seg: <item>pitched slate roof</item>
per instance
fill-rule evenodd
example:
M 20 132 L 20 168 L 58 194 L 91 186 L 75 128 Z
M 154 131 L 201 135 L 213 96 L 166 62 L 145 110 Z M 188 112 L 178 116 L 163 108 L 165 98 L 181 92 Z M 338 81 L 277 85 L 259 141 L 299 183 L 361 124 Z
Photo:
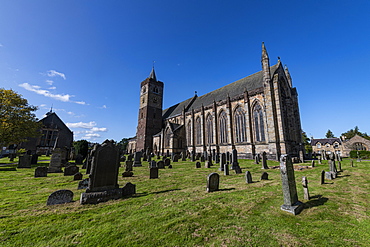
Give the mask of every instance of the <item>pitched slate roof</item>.
M 331 145 L 332 145 L 336 142 L 337 142 L 341 145 L 342 143 L 340 138 L 326 138 L 322 139 L 312 139 L 311 142 L 311 146 L 314 146 L 318 144 L 316 143 L 321 143 L 323 145 L 327 144 L 327 143 Z
M 164 119 L 175 116 L 181 114 L 184 107 L 186 112 L 192 108 L 199 109 L 202 105 L 205 106 L 211 105 L 214 101 L 217 102 L 221 100 L 225 100 L 229 95 L 232 99 L 235 96 L 242 94 L 246 91 L 251 91 L 263 87 L 263 70 L 256 73 L 236 81 L 206 94 L 201 96 L 195 96 L 177 104 L 163 110 L 162 115 Z M 273 76 L 275 72 L 279 67 L 280 63 L 279 63 L 270 67 L 270 72 Z

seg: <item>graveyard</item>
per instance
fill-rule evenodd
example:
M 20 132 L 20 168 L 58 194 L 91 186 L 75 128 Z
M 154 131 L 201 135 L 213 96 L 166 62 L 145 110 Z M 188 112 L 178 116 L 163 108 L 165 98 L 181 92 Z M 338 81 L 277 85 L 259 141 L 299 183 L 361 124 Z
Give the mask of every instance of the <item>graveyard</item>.
M 196 168 L 196 163 L 191 160 L 171 162 L 172 168 L 157 169 L 158 177 L 151 178 L 149 162 L 142 160 L 142 166 L 133 167 L 133 177 L 121 177 L 125 169 L 124 162 L 120 163 L 118 182 L 120 189 L 128 182 L 136 185 L 136 193 L 131 196 L 94 204 L 80 204 L 80 195 L 86 191 L 78 188 L 79 181 L 75 181 L 72 176 L 66 176 L 62 173 L 48 173 L 46 177 L 34 177 L 35 169 L 40 166 L 49 167 L 50 157 L 40 156 L 37 164 L 32 164 L 30 168 L 17 168 L 18 157 L 11 163 L 8 158 L 0 158 L 0 199 L 0 246 L 7 246 L 368 246 L 370 237 L 369 188 L 370 180 L 369 175 L 370 161 L 344 159 L 341 163 L 341 171 L 334 180 L 327 179 L 321 185 L 321 171 L 329 171 L 329 161 L 325 160 L 312 166 L 311 162 L 294 164 L 295 181 L 298 198 L 303 204 L 303 210 L 296 216 L 280 209 L 284 202 L 282 187 L 282 179 L 277 161 L 267 160 L 268 169 L 262 169 L 262 164 L 255 164 L 254 160 L 238 160 L 241 173 L 236 173 L 234 169 L 229 169 L 229 176 L 219 169 L 218 163 L 206 168 L 206 162 L 200 162 L 200 168 Z M 73 192 L 73 202 L 56 205 L 46 205 L 48 196 L 58 190 L 69 190 Z M 207 177 L 212 173 L 218 173 L 219 184 L 217 190 L 207 190 Z M 85 180 L 88 176 L 81 165 L 77 165 Z M 267 180 L 260 179 L 264 171 L 269 175 Z M 309 199 L 303 193 L 309 189 Z M 248 184 L 245 176 L 248 170 Z M 306 178 L 302 186 L 302 177 Z

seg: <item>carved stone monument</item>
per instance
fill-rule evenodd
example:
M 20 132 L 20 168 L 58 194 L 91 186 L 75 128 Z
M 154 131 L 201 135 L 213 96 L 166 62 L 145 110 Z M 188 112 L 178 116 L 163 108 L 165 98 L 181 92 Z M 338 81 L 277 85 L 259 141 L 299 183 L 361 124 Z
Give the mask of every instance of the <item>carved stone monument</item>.
M 61 173 L 63 172 L 61 168 L 62 166 L 62 150 L 59 148 L 55 148 L 52 153 L 50 162 L 49 164 L 48 173 Z

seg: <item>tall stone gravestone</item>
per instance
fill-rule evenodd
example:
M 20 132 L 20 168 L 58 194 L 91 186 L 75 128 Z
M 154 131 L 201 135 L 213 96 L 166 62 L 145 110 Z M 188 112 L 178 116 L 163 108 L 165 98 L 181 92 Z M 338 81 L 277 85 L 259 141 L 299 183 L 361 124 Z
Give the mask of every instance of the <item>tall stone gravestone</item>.
M 298 201 L 298 197 L 296 187 L 294 171 L 293 164 L 290 156 L 288 155 L 281 155 L 280 160 L 280 170 L 282 181 L 282 187 L 284 200 L 284 204 L 281 207 L 282 210 L 286 211 L 295 215 L 300 213 L 303 208 L 303 206 L 302 202 Z
M 61 168 L 62 166 L 62 150 L 59 148 L 55 148 L 52 153 L 50 162 L 49 164 L 48 173 L 61 173 L 63 172 Z
M 36 154 L 33 154 L 31 160 L 31 164 L 37 164 L 38 160 L 38 156 L 40 155 Z
M 81 193 L 80 204 L 95 204 L 101 202 L 107 201 L 113 199 L 118 199 L 122 197 L 122 191 L 119 187 L 118 183 L 119 163 L 119 149 L 115 146 L 113 141 L 105 140 L 102 145 L 97 145 L 92 162 L 91 172 L 89 178 L 89 183 L 85 193 Z
M 18 164 L 18 168 L 31 168 L 31 156 L 27 154 L 22 154 L 24 155 L 20 155 L 19 158 Z
M 34 178 L 35 177 L 47 177 L 47 173 L 48 169 L 47 167 L 37 167 L 35 170 Z
M 142 166 L 141 159 L 141 152 L 135 152 L 134 159 L 134 165 L 132 166 L 136 167 L 140 167 Z
M 219 190 L 219 174 L 217 173 L 212 173 L 208 175 L 207 180 L 207 192 L 211 192 Z
M 226 155 L 227 154 L 223 153 L 222 152 L 219 164 L 220 166 L 219 171 L 224 171 L 224 166 L 226 163 Z
M 309 192 L 308 187 L 308 181 L 306 177 L 302 177 L 302 184 L 304 192 L 304 199 L 306 200 L 310 200 Z
M 252 177 L 250 172 L 248 171 L 246 171 L 245 175 L 246 183 L 252 183 Z
M 300 150 L 299 153 L 300 159 L 300 163 L 304 163 L 304 154 L 302 150 Z
M 150 179 L 157 179 L 159 176 L 159 171 L 158 167 L 151 167 L 150 170 Z
M 231 154 L 232 160 L 232 165 L 231 169 L 235 170 L 239 165 L 238 160 L 237 154 L 237 150 L 235 149 L 232 150 L 232 156 Z
M 255 164 L 259 164 L 259 154 L 255 154 L 254 161 L 255 159 Z
M 267 155 L 265 151 L 262 153 L 262 169 L 269 169 L 268 165 L 267 164 Z

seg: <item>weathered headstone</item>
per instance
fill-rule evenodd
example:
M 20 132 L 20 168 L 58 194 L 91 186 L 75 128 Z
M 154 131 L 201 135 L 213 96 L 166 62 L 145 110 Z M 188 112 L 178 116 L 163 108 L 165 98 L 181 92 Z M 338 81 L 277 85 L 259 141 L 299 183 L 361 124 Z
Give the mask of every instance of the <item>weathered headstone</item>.
M 325 184 L 325 172 L 323 169 L 321 172 L 320 180 L 320 184 Z
M 81 172 L 78 172 L 74 174 L 74 180 L 82 180 L 83 176 Z
M 226 155 L 227 154 L 223 153 L 222 152 L 219 164 L 220 166 L 219 171 L 224 171 L 224 166 L 226 163 Z
M 136 185 L 129 182 L 125 184 L 122 188 L 122 196 L 124 197 L 128 197 L 133 195 L 136 194 Z
M 125 171 L 133 171 L 133 161 L 131 160 L 126 160 L 125 165 Z
M 48 169 L 47 167 L 37 167 L 35 170 L 34 178 L 35 177 L 47 177 L 47 173 Z
M 311 163 L 311 167 L 315 167 L 315 160 L 312 160 Z
M 78 164 L 83 164 L 83 155 L 81 154 L 77 154 L 75 159 L 75 163 Z
M 351 167 L 354 167 L 354 163 L 352 158 L 351 163 Z
M 300 149 L 299 154 L 300 163 L 304 163 L 304 154 L 302 150 L 301 151 Z
M 211 192 L 219 190 L 219 174 L 217 173 L 212 173 L 208 175 L 207 180 L 207 192 Z
M 240 166 L 239 165 L 235 165 L 237 166 L 234 166 L 234 170 L 236 174 L 241 174 L 242 172 L 242 170 Z
M 153 160 L 150 162 L 149 168 L 156 167 L 157 167 L 157 162 Z
M 201 168 L 201 164 L 198 160 L 195 165 L 196 168 Z
M 269 169 L 268 165 L 267 164 L 267 155 L 265 151 L 262 153 L 262 169 Z
M 67 166 L 64 170 L 64 176 L 72 176 L 77 173 L 79 172 L 79 167 L 78 167 L 75 165 L 71 165 Z
M 338 171 L 341 172 L 343 171 L 341 166 L 341 162 L 339 160 L 338 163 Z
M 33 154 L 31 158 L 31 164 L 37 164 L 38 160 L 38 156 L 40 155 L 36 154 Z
M 89 178 L 88 178 L 81 180 L 78 184 L 78 188 L 76 189 L 87 189 L 88 187 Z
M 174 154 L 172 160 L 172 162 L 178 162 L 179 156 L 176 154 Z
M 259 154 L 255 154 L 254 158 L 255 162 L 255 164 L 259 164 L 259 159 L 260 161 Z
M 246 183 L 252 183 L 252 177 L 250 172 L 248 171 L 246 171 L 245 175 Z
M 168 168 L 171 169 L 173 168 L 172 165 L 169 165 Z
M 260 181 L 261 180 L 268 180 L 268 173 L 267 172 L 263 172 L 261 175 Z
M 191 162 L 194 162 L 195 160 L 195 155 L 194 151 L 191 151 L 191 157 L 190 155 Z
M 158 161 L 157 164 L 156 164 L 159 169 L 164 169 L 165 168 L 165 164 L 164 161 Z
M 60 148 L 55 148 L 52 153 L 50 162 L 49 164 L 48 173 L 61 173 L 63 172 L 61 168 L 62 166 L 62 152 Z
M 164 161 L 164 166 L 169 166 L 171 164 L 171 160 L 168 158 L 167 157 Z
M 105 140 L 102 145 L 97 145 L 92 162 L 92 164 L 89 182 L 86 192 L 81 194 L 80 203 L 83 204 L 93 204 L 106 201 L 113 199 L 118 199 L 122 197 L 122 191 L 119 187 L 118 183 L 119 161 L 119 150 L 117 146 L 115 146 L 114 141 Z
M 298 197 L 296 187 L 294 172 L 293 164 L 290 156 L 288 155 L 281 155 L 280 160 L 280 170 L 282 181 L 282 186 L 284 201 L 284 203 L 281 207 L 282 210 L 286 211 L 295 215 L 301 213 L 299 212 L 303 209 L 303 205 L 299 200 L 298 202 Z
M 73 198 L 73 192 L 69 190 L 59 190 L 50 194 L 47 201 L 47 205 L 65 204 L 66 203 L 72 202 Z
M 212 156 L 210 155 L 208 155 L 206 163 L 206 166 L 208 166 L 208 168 L 212 166 Z
M 306 200 L 310 200 L 309 192 L 308 187 L 308 181 L 306 177 L 304 177 L 306 176 L 302 177 L 302 183 L 304 194 L 304 199 Z
M 325 172 L 325 178 L 329 180 L 332 180 L 333 178 L 333 176 L 332 172 L 328 171 L 330 172 Z
M 225 164 L 224 165 L 224 175 L 229 175 L 229 164 L 227 163 Z
M 332 174 L 333 174 L 333 178 L 336 178 L 337 176 L 338 171 L 337 170 L 335 163 L 335 161 L 333 160 L 329 160 L 329 169 Z
M 231 162 L 230 156 L 230 152 L 228 150 L 226 153 L 226 162 Z
M 132 166 L 136 167 L 140 167 L 142 166 L 141 159 L 141 152 L 135 152 L 134 159 L 134 165 Z
M 220 155 L 221 154 L 217 153 L 216 152 L 215 163 L 219 163 L 220 161 Z
M 181 158 L 182 161 L 186 161 L 186 152 L 184 151 L 182 151 L 181 155 L 182 153 Z
M 231 169 L 237 169 L 238 165 L 239 166 L 237 154 L 237 150 L 235 149 L 233 149 L 232 152 L 232 164 Z
M 27 154 L 22 154 L 24 155 L 20 155 L 19 158 L 18 164 L 18 168 L 31 168 L 31 156 Z
M 155 179 L 159 177 L 158 174 L 159 173 L 158 170 L 159 170 L 158 167 L 151 167 L 150 170 L 150 179 Z
M 205 156 L 203 154 L 200 158 L 200 162 L 205 162 Z

